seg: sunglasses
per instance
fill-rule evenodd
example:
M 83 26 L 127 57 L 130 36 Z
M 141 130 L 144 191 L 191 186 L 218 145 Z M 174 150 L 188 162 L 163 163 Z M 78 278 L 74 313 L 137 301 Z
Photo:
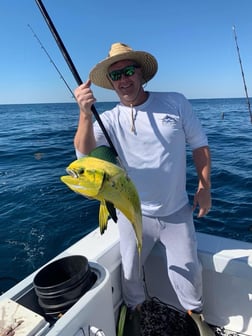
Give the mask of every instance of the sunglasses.
M 136 68 L 140 68 L 140 66 L 136 65 L 130 65 L 128 66 L 127 66 L 122 69 L 112 71 L 108 74 L 111 80 L 113 81 L 117 81 L 121 79 L 122 75 L 126 76 L 127 77 L 133 76 L 135 74 L 135 70 Z

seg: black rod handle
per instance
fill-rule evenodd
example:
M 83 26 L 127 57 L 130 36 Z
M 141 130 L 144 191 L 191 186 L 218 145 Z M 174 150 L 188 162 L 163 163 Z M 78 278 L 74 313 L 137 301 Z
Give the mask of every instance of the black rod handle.
M 41 0 L 35 0 L 48 26 L 61 52 L 78 85 L 81 85 L 83 82 L 80 77 L 65 46 L 56 29 L 48 13 Z M 104 134 L 105 137 L 114 153 L 118 158 L 118 154 L 108 134 L 96 109 L 94 105 L 92 105 L 91 108 L 92 112 Z

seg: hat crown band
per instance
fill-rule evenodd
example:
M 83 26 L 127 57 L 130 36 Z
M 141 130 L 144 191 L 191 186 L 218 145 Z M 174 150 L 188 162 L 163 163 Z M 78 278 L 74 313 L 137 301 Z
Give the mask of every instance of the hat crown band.
M 114 45 L 113 43 L 109 52 L 108 58 L 112 57 L 125 53 L 133 51 L 133 49 L 127 45 L 122 43 L 114 43 Z

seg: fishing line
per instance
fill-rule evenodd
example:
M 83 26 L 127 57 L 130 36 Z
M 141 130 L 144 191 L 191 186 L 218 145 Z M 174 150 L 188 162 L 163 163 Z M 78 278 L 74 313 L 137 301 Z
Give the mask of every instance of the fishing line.
M 240 54 L 237 38 L 235 27 L 234 25 L 232 28 L 234 33 L 234 37 L 236 45 L 237 52 L 240 65 L 241 72 L 243 80 L 244 87 L 247 101 L 248 107 L 251 122 L 252 124 L 252 114 L 250 105 L 250 101 L 248 95 L 247 87 L 245 79 L 244 70 L 243 72 L 243 67 Z
M 41 0 L 35 0 L 52 34 L 64 58 L 67 63 L 69 68 L 73 75 L 78 85 L 81 85 L 83 82 L 80 77 L 67 50 L 64 45 L 54 25 L 43 4 Z M 108 134 L 96 109 L 94 105 L 93 106 L 92 104 L 91 109 L 100 127 L 101 128 L 108 143 L 111 148 L 118 159 L 118 154 Z
M 29 23 L 28 26 L 33 34 L 34 38 L 36 38 L 36 39 L 45 53 L 56 70 L 70 92 L 73 98 L 75 99 L 74 93 L 73 92 L 68 84 L 64 78 L 62 74 L 55 63 L 52 59 L 51 57 L 44 46 L 43 45 L 41 41 L 34 31 L 32 27 L 31 27 Z

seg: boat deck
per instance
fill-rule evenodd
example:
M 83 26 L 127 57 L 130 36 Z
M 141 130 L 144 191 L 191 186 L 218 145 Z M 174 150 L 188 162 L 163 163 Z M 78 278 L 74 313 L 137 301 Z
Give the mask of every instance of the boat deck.
M 174 308 L 167 305 L 161 302 L 157 299 L 152 299 L 143 303 L 142 312 L 142 318 L 141 322 L 142 336 L 191 336 L 195 335 L 191 321 L 187 314 L 179 311 Z M 211 326 L 217 336 L 241 336 L 245 334 L 243 334 L 232 332 L 220 327 Z

